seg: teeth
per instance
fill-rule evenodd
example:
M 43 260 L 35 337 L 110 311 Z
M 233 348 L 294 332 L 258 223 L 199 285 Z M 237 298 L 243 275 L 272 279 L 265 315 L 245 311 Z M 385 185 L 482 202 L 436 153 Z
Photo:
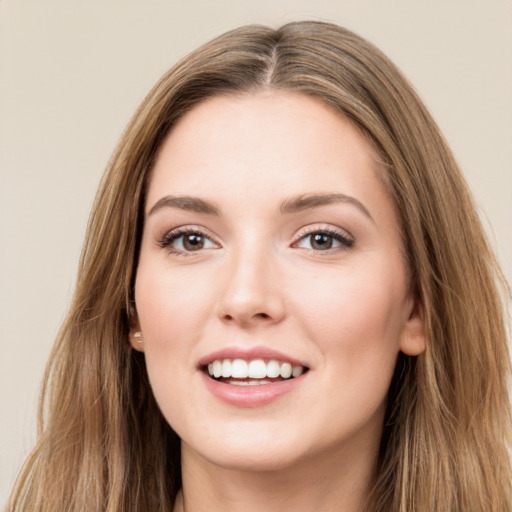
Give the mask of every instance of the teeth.
M 232 377 L 237 378 L 243 379 L 248 377 L 249 375 L 249 370 L 247 362 L 241 359 L 236 359 L 232 362 L 232 366 L 231 375 Z
M 221 377 L 222 371 L 222 363 L 220 360 L 216 360 L 212 363 L 213 365 L 213 375 L 216 379 L 217 378 Z M 212 373 L 209 374 L 212 375 Z
M 292 370 L 292 377 L 296 378 L 296 377 L 300 376 L 303 372 L 303 367 L 301 366 L 294 366 Z
M 292 365 L 289 363 L 283 363 L 282 365 L 281 363 L 280 374 L 282 378 L 290 378 L 292 374 L 293 368 L 292 370 Z
M 262 379 L 267 376 L 266 369 L 266 363 L 262 360 L 254 360 L 249 362 L 249 377 L 255 379 Z
M 222 361 L 221 374 L 222 377 L 226 378 L 231 376 L 231 372 L 232 368 L 231 360 L 227 359 Z
M 271 360 L 266 366 L 266 373 L 267 377 L 272 378 L 276 378 L 280 376 L 280 366 L 278 362 L 274 360 Z
M 233 385 L 244 386 L 248 386 L 261 385 L 270 384 L 270 381 L 266 380 L 258 380 L 252 379 L 254 380 L 229 380 L 226 382 Z
M 227 381 L 231 384 L 242 385 L 259 385 L 268 383 L 267 378 L 273 379 L 280 377 L 284 379 L 299 377 L 304 371 L 304 367 L 286 362 L 282 363 L 276 360 L 271 360 L 266 362 L 262 359 L 257 359 L 248 361 L 241 359 L 224 359 L 222 360 L 216 360 L 208 364 L 207 370 L 210 376 L 216 378 L 222 377 L 226 379 L 250 379 L 252 380 L 237 381 L 233 380 Z

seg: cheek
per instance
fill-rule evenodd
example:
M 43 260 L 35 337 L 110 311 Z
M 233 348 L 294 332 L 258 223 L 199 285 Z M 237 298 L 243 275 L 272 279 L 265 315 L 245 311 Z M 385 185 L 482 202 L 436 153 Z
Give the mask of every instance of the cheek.
M 147 265 L 141 260 L 137 274 L 135 290 L 135 298 L 139 319 L 144 336 L 152 349 L 161 344 L 169 345 L 174 344 L 180 347 L 183 336 L 190 338 L 200 334 L 212 305 L 212 298 L 211 287 L 207 286 L 196 275 L 188 273 L 172 272 L 165 268 L 156 269 L 154 265 Z
M 198 282 L 188 276 L 181 278 L 179 273 L 171 272 L 164 266 L 159 267 L 157 262 L 153 261 L 149 264 L 141 260 L 137 273 L 135 289 L 135 298 L 140 325 L 144 339 L 144 352 L 149 380 L 156 400 L 169 425 L 179 425 L 181 421 L 181 412 L 187 408 L 192 411 L 188 376 L 195 371 L 194 348 L 204 334 L 207 313 L 210 309 L 210 299 L 204 288 L 193 285 Z
M 399 348 L 399 340 L 404 320 L 405 274 L 397 268 L 395 272 L 388 270 L 393 267 L 380 264 L 329 269 L 310 280 L 301 284 L 302 293 L 296 293 L 295 305 L 300 311 L 298 318 L 302 319 L 304 328 L 326 356 L 336 354 L 340 356 L 339 363 L 344 363 L 347 371 L 354 371 L 353 365 L 357 362 L 367 361 L 377 365 L 379 360 L 388 362 L 393 367 Z

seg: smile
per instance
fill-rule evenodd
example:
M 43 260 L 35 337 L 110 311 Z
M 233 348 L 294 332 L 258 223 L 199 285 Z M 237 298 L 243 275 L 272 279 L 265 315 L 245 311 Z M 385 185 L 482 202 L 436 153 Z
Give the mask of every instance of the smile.
M 273 359 L 265 361 L 264 359 L 255 359 L 247 360 L 238 358 L 234 359 L 217 359 L 209 363 L 205 368 L 209 376 L 228 384 L 243 386 L 255 386 L 269 384 L 298 377 L 308 370 L 303 366 L 277 360 Z

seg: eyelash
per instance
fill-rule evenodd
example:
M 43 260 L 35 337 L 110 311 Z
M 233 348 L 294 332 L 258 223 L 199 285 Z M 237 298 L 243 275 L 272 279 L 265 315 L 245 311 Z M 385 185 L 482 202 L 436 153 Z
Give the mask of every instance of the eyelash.
M 338 250 L 348 250 L 352 248 L 354 244 L 354 239 L 342 232 L 331 228 L 314 228 L 303 231 L 292 245 L 292 247 L 297 247 L 300 242 L 315 235 L 325 235 L 330 238 L 339 243 L 340 245 L 336 247 L 332 247 L 324 250 L 317 250 L 313 248 L 303 248 L 303 249 L 316 254 L 327 253 L 329 254 Z M 168 232 L 158 241 L 158 245 L 163 249 L 167 249 L 170 253 L 182 256 L 191 256 L 195 251 L 189 251 L 175 248 L 171 245 L 181 238 L 187 235 L 196 235 L 212 243 L 221 245 L 214 240 L 200 228 L 190 227 L 181 227 Z
M 206 234 L 201 228 L 191 227 L 181 227 L 183 228 L 178 228 L 166 233 L 158 242 L 158 244 L 161 248 L 166 249 L 171 253 L 181 256 L 191 256 L 195 251 L 189 251 L 181 249 L 177 249 L 172 246 L 172 244 L 181 238 L 187 235 L 196 235 L 215 244 L 219 242 L 214 241 L 211 236 Z
M 347 234 L 341 231 L 329 227 L 323 228 L 308 228 L 300 234 L 297 241 L 292 244 L 293 247 L 297 247 L 300 242 L 315 235 L 325 235 L 330 238 L 339 243 L 340 245 L 336 247 L 332 247 L 324 250 L 320 250 L 304 248 L 303 249 L 316 254 L 317 255 L 328 254 L 332 254 L 332 252 L 339 251 L 348 250 L 353 247 L 355 240 Z

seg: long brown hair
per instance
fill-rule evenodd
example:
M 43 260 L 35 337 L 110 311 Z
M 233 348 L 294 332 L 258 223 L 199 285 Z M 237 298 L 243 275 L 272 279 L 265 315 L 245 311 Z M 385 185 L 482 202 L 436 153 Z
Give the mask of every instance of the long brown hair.
M 384 180 L 399 214 L 412 290 L 425 313 L 427 350 L 418 357 L 399 356 L 391 388 L 370 509 L 375 511 L 477 511 L 510 512 L 512 505 L 512 474 L 507 448 L 511 443 L 512 426 L 506 379 L 510 372 L 503 307 L 496 284 L 502 278 L 485 237 L 468 189 L 444 140 L 428 112 L 397 68 L 374 46 L 343 28 L 319 22 L 296 22 L 275 30 L 259 26 L 246 26 L 227 33 L 193 52 L 167 73 L 151 91 L 131 120 L 110 162 L 95 201 L 81 258 L 76 289 L 70 311 L 56 341 L 46 374 L 39 415 L 39 439 L 20 476 L 10 502 L 11 511 L 122 511 L 171 510 L 180 482 L 180 441 L 159 412 L 148 382 L 143 355 L 131 349 L 128 338 L 133 286 L 142 229 L 145 192 L 155 156 L 163 139 L 179 118 L 200 102 L 215 95 L 248 93 L 264 89 L 276 89 L 306 94 L 327 103 L 353 122 L 379 152 L 385 169 Z

